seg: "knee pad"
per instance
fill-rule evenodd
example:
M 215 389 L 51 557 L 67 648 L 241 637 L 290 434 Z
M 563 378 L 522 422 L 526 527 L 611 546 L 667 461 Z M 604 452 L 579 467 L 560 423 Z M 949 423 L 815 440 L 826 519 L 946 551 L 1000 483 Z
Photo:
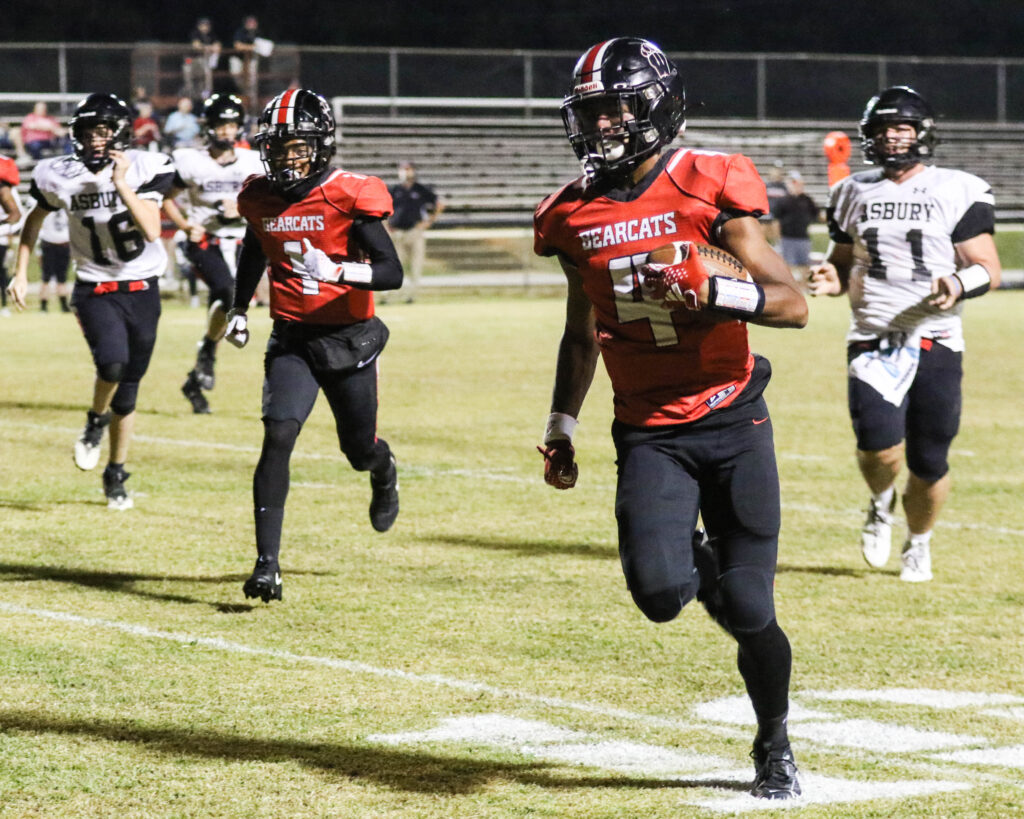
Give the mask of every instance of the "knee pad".
M 697 590 L 698 582 L 695 575 L 694 581 L 689 584 L 672 587 L 654 593 L 642 595 L 636 593 L 632 593 L 635 604 L 647 618 L 654 622 L 667 622 L 675 618 L 686 604 L 694 598 Z
M 912 446 L 908 444 L 906 455 L 908 468 L 915 476 L 928 483 L 936 482 L 946 475 L 949 469 L 948 462 L 948 452 L 951 441 L 942 441 L 931 438 L 927 438 L 919 440 L 915 440 Z
M 220 300 L 223 311 L 226 313 L 230 310 L 233 298 L 233 289 L 230 287 L 225 287 L 221 288 L 211 288 L 209 294 L 208 301 L 208 305 L 211 306 L 216 302 Z
M 136 406 L 137 396 L 139 385 L 139 381 L 121 381 L 117 389 L 111 402 L 111 408 L 114 413 L 121 416 L 125 416 L 133 412 Z
M 106 364 L 98 365 L 96 369 L 96 374 L 99 379 L 111 383 L 118 383 L 124 380 L 127 364 L 123 362 L 115 362 Z
M 293 448 L 298 436 L 301 426 L 297 420 L 291 419 L 282 421 L 265 419 L 264 424 L 265 429 L 264 446 L 276 449 L 284 449 L 289 451 Z
M 773 573 L 762 569 L 742 567 L 728 570 L 719 579 L 725 615 L 731 632 L 735 634 L 752 634 L 762 631 L 775 617 L 773 594 Z
M 356 450 L 349 446 L 348 450 L 343 446 L 341 450 L 355 471 L 371 471 L 386 464 L 390 451 L 386 443 L 378 439 L 369 447 Z

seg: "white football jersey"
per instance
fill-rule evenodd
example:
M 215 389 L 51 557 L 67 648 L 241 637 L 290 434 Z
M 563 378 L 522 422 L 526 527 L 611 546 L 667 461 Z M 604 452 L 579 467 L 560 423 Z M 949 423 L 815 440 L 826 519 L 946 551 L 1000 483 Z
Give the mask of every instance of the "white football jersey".
M 65 209 L 49 212 L 41 224 L 38 239 L 53 244 L 67 244 L 69 240 L 69 226 L 68 213 Z
M 953 245 L 994 229 L 994 201 L 991 187 L 983 180 L 964 171 L 928 166 L 923 170 L 899 184 L 885 177 L 880 170 L 860 172 L 842 180 L 831 190 L 828 214 L 831 238 L 838 243 L 853 243 L 854 261 L 848 286 L 852 315 L 848 341 L 874 339 L 892 332 L 920 332 L 959 352 L 964 349 L 961 318 L 962 302 L 945 311 L 927 305 L 933 280 L 953 274 L 958 269 Z
M 224 215 L 223 200 L 235 201 L 245 179 L 254 174 L 262 175 L 265 171 L 258 153 L 254 150 L 235 147 L 235 160 L 223 166 L 211 156 L 207 149 L 189 148 L 176 149 L 173 153 L 173 159 L 178 178 L 185 188 L 184 210 L 189 221 L 201 224 L 207 233 L 222 238 L 241 238 L 245 232 L 245 222 L 240 216 L 231 220 Z
M 95 174 L 73 155 L 42 159 L 33 170 L 31 193 L 43 207 L 50 210 L 63 209 L 68 210 L 71 253 L 76 263 L 78 280 L 90 282 L 144 279 L 164 274 L 167 264 L 167 255 L 161 240 L 146 241 L 112 183 L 112 167 L 109 163 Z M 128 150 L 130 165 L 127 172 L 127 182 L 141 199 L 161 203 L 173 180 L 173 167 L 168 156 L 155 152 Z

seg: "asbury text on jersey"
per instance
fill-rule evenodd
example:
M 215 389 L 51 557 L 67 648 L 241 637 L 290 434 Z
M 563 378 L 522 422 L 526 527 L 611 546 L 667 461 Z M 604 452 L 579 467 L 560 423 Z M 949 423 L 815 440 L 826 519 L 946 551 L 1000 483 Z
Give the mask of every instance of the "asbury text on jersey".
M 363 260 L 363 251 L 350 240 L 353 220 L 360 217 L 385 218 L 392 213 L 392 200 L 387 188 L 379 178 L 338 170 L 332 172 L 300 201 L 290 202 L 274 192 L 267 177 L 261 174 L 248 179 L 238 197 L 239 210 L 257 237 L 270 264 L 271 314 L 273 318 L 327 325 L 349 324 L 374 316 L 373 291 L 352 288 L 346 284 L 318 281 L 308 275 L 303 265 L 304 238 L 337 262 Z
M 245 228 L 242 218 L 230 219 L 224 215 L 222 200 L 235 200 L 245 180 L 250 176 L 263 173 L 263 166 L 257 151 L 235 146 L 234 151 L 235 160 L 224 165 L 215 160 L 206 148 L 183 148 L 175 150 L 172 155 L 177 176 L 175 185 L 186 189 L 186 211 L 191 222 L 201 224 L 207 233 L 223 238 L 242 238 Z
M 168 260 L 161 241 L 147 242 L 112 183 L 112 164 L 107 164 L 96 173 L 91 172 L 80 160 L 71 155 L 44 159 L 36 165 L 32 175 L 31 194 L 44 209 L 52 211 L 63 209 L 68 211 L 71 252 L 76 262 L 76 279 L 83 281 L 139 280 L 163 275 Z M 130 165 L 127 172 L 127 182 L 140 198 L 161 203 L 172 185 L 174 170 L 169 157 L 160 153 L 128 150 Z
M 535 213 L 535 251 L 540 255 L 558 255 L 579 269 L 585 292 L 594 306 L 599 347 L 614 389 L 616 418 L 634 426 L 653 426 L 691 421 L 732 402 L 749 379 L 753 364 L 744 323 L 709 317 L 680 308 L 671 311 L 644 299 L 638 270 L 652 250 L 671 241 L 685 240 L 714 244 L 714 226 L 724 213 L 760 215 L 769 210 L 764 185 L 752 163 L 746 157 L 683 148 L 666 152 L 644 182 L 626 198 L 606 194 L 580 178 L 544 200 Z
M 962 171 L 928 165 L 920 172 L 897 184 L 876 170 L 853 174 L 832 188 L 828 209 L 829 231 L 833 241 L 853 245 L 854 260 L 849 285 L 852 319 L 848 340 L 868 340 L 893 331 L 909 332 L 920 330 L 956 351 L 964 350 L 961 318 L 962 304 L 958 304 L 950 311 L 942 311 L 926 304 L 933 280 L 956 272 L 955 244 L 994 230 L 994 200 L 990 186 L 984 180 Z

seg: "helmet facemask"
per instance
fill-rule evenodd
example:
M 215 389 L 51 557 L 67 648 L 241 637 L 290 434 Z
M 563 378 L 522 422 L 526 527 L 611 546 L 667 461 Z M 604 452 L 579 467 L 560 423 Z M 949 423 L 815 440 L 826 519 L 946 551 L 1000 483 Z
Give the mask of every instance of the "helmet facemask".
M 334 151 L 333 144 L 325 146 L 323 137 L 310 135 L 304 136 L 294 133 L 267 134 L 261 132 L 255 139 L 267 175 L 274 187 L 282 191 L 290 191 L 309 178 L 317 175 L 327 167 Z
M 622 177 L 635 168 L 660 147 L 659 132 L 650 120 L 650 105 L 646 97 L 646 92 L 655 90 L 652 85 L 643 89 L 586 95 L 575 95 L 567 99 L 562 107 L 563 120 L 570 143 L 588 176 Z
M 221 150 L 233 149 L 243 131 L 245 115 L 241 100 L 233 95 L 214 95 L 207 100 L 204 106 L 203 118 L 207 142 L 210 147 Z M 233 123 L 238 127 L 233 137 L 228 138 L 217 135 L 217 129 L 221 126 Z
M 902 169 L 910 167 L 933 157 L 934 149 L 938 142 L 934 116 L 930 107 L 917 92 L 906 86 L 894 86 L 883 91 L 869 101 L 860 123 L 861 146 L 866 162 L 892 169 Z M 915 130 L 915 136 L 903 150 L 892 151 L 893 144 L 886 136 L 885 132 L 888 128 L 899 125 L 910 125 Z M 894 140 L 899 148 L 903 140 Z
M 126 122 L 118 119 L 96 118 L 79 118 L 71 124 L 72 140 L 75 155 L 91 172 L 95 173 L 111 162 L 110 150 L 125 151 L 129 146 L 128 127 Z

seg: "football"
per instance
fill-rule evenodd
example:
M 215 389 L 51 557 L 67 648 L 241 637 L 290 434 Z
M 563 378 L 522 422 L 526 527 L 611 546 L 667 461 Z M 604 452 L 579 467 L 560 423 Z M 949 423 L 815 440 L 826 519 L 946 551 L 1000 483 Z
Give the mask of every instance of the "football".
M 709 276 L 717 276 L 752 281 L 750 274 L 739 260 L 722 249 L 708 244 L 682 241 L 669 243 L 658 247 L 648 253 L 647 262 L 669 265 L 682 263 L 687 257 L 688 253 L 695 249 Z

